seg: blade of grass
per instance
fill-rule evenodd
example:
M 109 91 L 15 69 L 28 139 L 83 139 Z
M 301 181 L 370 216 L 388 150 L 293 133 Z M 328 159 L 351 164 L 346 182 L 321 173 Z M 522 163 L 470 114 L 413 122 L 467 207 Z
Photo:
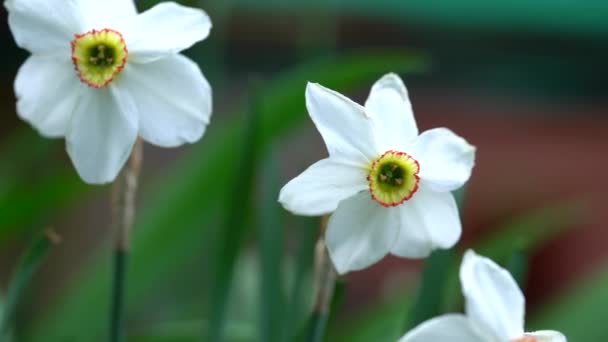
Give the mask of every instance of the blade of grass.
M 209 322 L 200 320 L 191 320 L 185 321 L 166 323 L 161 324 L 155 327 L 146 333 L 136 335 L 128 339 L 129 342 L 201 342 L 200 331 L 206 332 L 209 328 Z M 228 321 L 226 324 L 226 340 L 230 342 L 251 342 L 251 337 L 255 335 L 255 326 L 248 322 Z
M 328 337 L 327 341 L 336 342 L 358 342 L 381 341 L 397 341 L 402 335 L 404 307 L 410 307 L 414 299 L 409 293 L 400 292 L 377 302 L 360 311 L 356 316 L 344 321 L 339 325 L 336 324 Z
M 231 287 L 234 267 L 241 247 L 244 241 L 245 234 L 247 213 L 252 201 L 252 194 L 258 155 L 255 147 L 258 136 L 259 100 L 254 90 L 256 85 L 250 83 L 250 107 L 244 119 L 246 129 L 243 136 L 241 152 L 238 164 L 236 168 L 237 172 L 233 176 L 233 182 L 231 190 L 231 196 L 228 201 L 224 226 L 219 232 L 219 238 L 215 245 L 219 246 L 218 256 L 212 272 L 211 301 L 209 316 L 209 326 L 208 341 L 224 341 L 224 326 L 226 319 L 225 314 Z
M 528 251 L 522 248 L 515 247 L 510 258 L 507 263 L 506 268 L 510 273 L 516 281 L 521 289 L 525 283 L 526 276 L 528 267 Z
M 608 303 L 608 273 L 605 263 L 598 267 L 595 273 L 590 275 L 570 286 L 550 303 L 546 305 L 539 311 L 531 313 L 526 321 L 526 327 L 528 331 L 547 329 L 558 330 L 567 336 L 568 341 L 589 342 L 606 341 L 608 337 L 608 330 L 605 325 L 604 320 Z
M 443 301 L 443 297 L 444 289 L 452 261 L 454 257 L 452 250 L 435 250 L 427 259 L 425 263 L 416 297 L 415 303 L 411 309 L 410 316 L 405 331 L 406 331 L 427 320 L 440 314 Z
M 312 291 L 309 290 L 312 286 L 312 273 L 314 248 L 318 232 L 317 233 L 318 220 L 310 218 L 300 218 L 300 224 L 296 226 L 296 240 L 298 243 L 295 265 L 295 272 L 290 293 L 290 299 L 286 309 L 286 325 L 284 338 L 282 339 L 284 342 L 298 340 L 297 337 L 301 327 L 306 321 L 306 316 L 311 308 L 309 304 L 312 300 Z
M 11 278 L 7 293 L 6 301 L 0 323 L 0 337 L 5 337 L 11 334 L 13 330 L 16 312 L 19 304 L 33 276 L 40 266 L 48 253 L 52 245 L 56 244 L 60 242 L 60 238 L 56 233 L 51 230 L 47 230 L 33 242 L 19 262 Z
M 435 250 L 427 260 L 426 258 L 414 305 L 410 310 L 409 319 L 405 327 L 406 331 L 427 320 L 440 314 L 443 303 L 445 290 L 446 280 L 448 279 L 450 268 L 454 259 L 454 253 L 450 250 Z M 462 187 L 453 193 L 461 215 L 466 187 Z
M 283 212 L 277 201 L 277 195 L 279 191 L 278 180 L 278 165 L 275 155 L 271 152 L 262 165 L 261 170 L 262 200 L 258 227 L 259 245 L 259 251 L 261 268 L 259 305 L 260 309 L 260 341 L 273 342 L 278 342 L 284 334 L 285 322 L 285 297 L 283 289 L 282 254 L 284 231 L 280 221 Z
M 487 257 L 501 264 L 505 264 L 513 254 L 515 250 L 530 252 L 546 241 L 575 226 L 584 216 L 584 208 L 580 201 L 569 201 L 552 204 L 523 214 L 508 221 L 490 235 L 475 243 L 471 247 L 479 254 Z M 446 288 L 444 312 L 458 310 L 463 306 L 458 277 L 458 270 L 459 264 L 453 263 L 451 267 L 450 276 L 447 282 Z

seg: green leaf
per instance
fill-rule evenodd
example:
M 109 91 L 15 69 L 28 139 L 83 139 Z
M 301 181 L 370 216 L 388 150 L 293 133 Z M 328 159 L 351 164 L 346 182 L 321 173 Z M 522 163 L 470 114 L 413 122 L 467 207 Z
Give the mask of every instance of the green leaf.
M 295 272 L 291 286 L 289 303 L 287 306 L 285 335 L 282 341 L 294 341 L 298 340 L 299 333 L 303 332 L 309 313 L 312 308 L 310 304 L 312 301 L 312 290 L 313 286 L 312 281 L 314 251 L 316 240 L 318 236 L 318 229 L 319 223 L 317 219 L 307 218 L 300 218 L 300 224 L 296 226 L 296 230 L 294 233 L 298 242 L 297 253 L 295 260 Z
M 415 303 L 411 309 L 410 318 L 405 330 L 406 331 L 427 320 L 440 314 L 444 299 L 443 296 L 448 276 L 454 257 L 453 251 L 449 250 L 436 250 L 426 259 L 417 293 Z
M 32 243 L 17 265 L 10 280 L 7 293 L 6 302 L 3 307 L 0 324 L 0 337 L 6 338 L 12 334 L 16 312 L 19 304 L 24 295 L 31 280 L 45 258 L 53 244 L 59 243 L 60 239 L 53 231 L 47 230 Z
M 521 288 L 525 282 L 528 266 L 528 255 L 529 253 L 525 250 L 517 248 L 514 248 L 513 252 L 506 265 L 506 268 L 516 281 Z
M 575 225 L 583 216 L 584 208 L 579 201 L 569 201 L 554 204 L 528 212 L 512 219 L 501 227 L 493 231 L 490 235 L 475 243 L 471 247 L 479 254 L 487 257 L 503 265 L 507 264 L 515 251 L 524 251 L 530 253 L 539 246 Z M 462 297 L 459 284 L 458 275 L 459 264 L 453 264 L 447 286 L 446 303 L 445 311 L 459 310 L 462 306 Z
M 0 215 L 2 219 L 0 223 L 0 244 L 7 238 L 21 230 L 46 224 L 45 218 L 72 204 L 78 198 L 93 187 L 87 186 L 77 177 L 75 171 L 53 162 L 55 152 L 59 147 L 58 143 L 42 138 L 32 128 L 18 131 L 7 137 L 0 150 Z M 37 171 L 44 170 L 43 174 Z
M 144 201 L 135 223 L 129 271 L 129 287 L 126 300 L 131 315 L 145 309 L 142 304 L 153 305 L 151 298 L 157 298 L 166 307 L 172 305 L 174 297 L 191 290 L 204 295 L 210 280 L 209 266 L 215 262 L 209 252 L 214 244 L 212 223 L 219 220 L 218 210 L 227 200 L 227 191 L 234 180 L 230 171 L 235 171 L 234 161 L 242 146 L 239 139 L 245 130 L 243 120 L 233 119 L 222 125 L 218 123 L 210 126 L 206 135 L 174 169 L 164 174 L 157 183 L 141 196 Z M 304 65 L 277 77 L 260 91 L 260 115 L 255 150 L 261 151 L 307 118 L 304 105 L 304 89 L 308 80 L 313 80 L 342 92 L 351 90 L 364 83 L 370 82 L 386 72 L 415 72 L 425 68 L 424 57 L 413 52 L 392 50 L 359 52 L 322 60 Z M 105 314 L 108 310 L 109 283 L 109 253 L 104 251 L 86 267 L 71 288 L 47 309 L 45 319 L 23 329 L 28 333 L 23 340 L 28 341 L 70 340 L 89 341 L 103 334 L 107 325 Z M 176 281 L 176 276 L 192 277 L 193 261 L 196 266 L 196 281 Z M 171 291 L 161 292 L 168 282 L 173 284 Z M 158 274 L 172 275 L 169 280 Z M 238 114 L 225 117 L 242 118 Z M 202 303 L 210 298 L 201 298 Z
M 454 261 L 454 254 L 452 250 L 436 250 L 425 260 L 420 282 L 419 283 L 414 305 L 410 310 L 410 318 L 405 327 L 406 331 L 427 320 L 440 314 L 444 303 L 444 295 L 446 291 L 446 286 L 449 273 Z M 466 187 L 464 186 L 454 192 L 453 194 L 459 209 L 462 212 L 464 198 Z
M 278 166 L 275 156 L 272 151 L 261 167 L 261 176 L 262 196 L 258 232 L 260 261 L 261 267 L 259 306 L 260 310 L 260 341 L 271 342 L 279 342 L 284 334 L 286 323 L 285 309 L 286 300 L 283 288 L 284 281 L 282 271 L 284 228 L 281 224 L 282 210 L 277 201 L 277 195 L 279 191 L 278 178 Z
M 242 146 L 230 189 L 231 195 L 227 201 L 223 227 L 217 233 L 218 239 L 215 243 L 219 248 L 213 252 L 217 254 L 216 263 L 212 266 L 211 301 L 209 317 L 209 328 L 208 341 L 223 341 L 224 327 L 226 311 L 236 261 L 245 238 L 247 225 L 246 220 L 252 200 L 253 183 L 255 178 L 255 172 L 258 159 L 256 145 L 257 126 L 260 114 L 259 107 L 259 100 L 254 93 L 250 98 L 250 108 L 247 112 L 244 120 L 246 128 L 242 140 Z M 251 91 L 255 88 L 252 84 Z
M 403 335 L 402 331 L 404 319 L 403 315 L 404 309 L 411 306 L 413 301 L 412 295 L 408 292 L 405 296 L 402 291 L 399 295 L 393 295 L 361 311 L 361 314 L 335 327 L 331 332 L 327 341 L 338 342 L 358 342 L 381 341 L 396 341 Z
M 201 332 L 208 335 L 209 327 L 209 322 L 197 320 L 187 321 L 160 324 L 144 334 L 134 335 L 127 340 L 130 342 L 201 342 Z M 247 322 L 240 322 L 228 321 L 226 324 L 226 341 L 235 342 L 250 342 L 255 333 L 255 326 Z
M 564 291 L 550 303 L 537 312 L 529 314 L 526 323 L 527 331 L 542 330 L 557 330 L 563 333 L 569 341 L 586 342 L 604 341 L 608 339 L 608 330 L 603 323 L 608 303 L 608 273 L 605 263 L 598 268 L 598 272 L 578 282 Z

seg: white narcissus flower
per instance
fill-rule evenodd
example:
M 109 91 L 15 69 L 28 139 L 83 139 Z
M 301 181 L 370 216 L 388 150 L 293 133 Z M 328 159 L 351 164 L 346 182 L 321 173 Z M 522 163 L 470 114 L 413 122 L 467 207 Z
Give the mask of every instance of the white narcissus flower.
M 466 315 L 460 314 L 448 314 L 432 319 L 421 324 L 404 336 L 399 342 L 566 342 L 565 336 L 558 331 L 540 331 L 529 333 L 524 333 L 525 299 L 517 284 L 509 272 L 499 266 L 490 259 L 475 254 L 472 250 L 468 250 L 465 254 L 460 271 L 460 279 L 465 299 L 465 307 Z
M 172 147 L 194 142 L 201 138 L 210 119 L 212 103 L 210 86 L 197 65 L 179 52 L 206 38 L 212 25 L 205 12 L 170 2 L 161 3 L 138 15 L 132 0 L 7 0 L 4 4 L 9 13 L 8 22 L 17 45 L 33 53 L 19 69 L 15 82 L 18 115 L 47 137 L 65 137 L 69 156 L 82 179 L 89 183 L 106 183 L 113 180 L 124 164 L 138 135 L 152 144 L 164 147 Z
M 387 74 L 374 84 L 364 107 L 336 92 L 314 83 L 309 83 L 306 90 L 306 103 L 309 114 L 324 140 L 330 156 L 314 164 L 282 188 L 278 199 L 286 209 L 296 214 L 314 216 L 332 213 L 327 226 L 326 241 L 332 261 L 339 273 L 362 269 L 378 261 L 388 253 L 403 257 L 420 258 L 428 256 L 433 249 L 450 248 L 460 239 L 461 225 L 456 204 L 451 191 L 460 187 L 469 179 L 474 162 L 475 148 L 446 128 L 431 129 L 419 135 L 407 91 L 401 79 L 395 74 Z

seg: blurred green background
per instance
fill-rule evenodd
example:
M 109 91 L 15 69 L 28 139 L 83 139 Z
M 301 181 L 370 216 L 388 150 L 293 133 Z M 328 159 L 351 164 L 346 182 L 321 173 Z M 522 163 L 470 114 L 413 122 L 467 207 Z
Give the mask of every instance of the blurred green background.
M 470 246 L 512 270 L 527 294 L 527 329 L 553 329 L 563 331 L 571 342 L 591 342 L 608 340 L 608 327 L 601 323 L 608 306 L 608 211 L 605 200 L 608 189 L 608 119 L 607 115 L 608 3 L 604 1 L 546 0 L 435 0 L 326 0 L 212 0 L 180 2 L 207 10 L 214 24 L 210 37 L 185 53 L 198 62 L 214 90 L 214 115 L 206 134 L 196 145 L 168 150 L 146 145 L 128 282 L 128 341 L 290 341 L 300 339 L 311 304 L 312 249 L 318 234 L 318 220 L 292 217 L 275 202 L 280 186 L 327 153 L 304 108 L 305 82 L 313 80 L 363 102 L 373 81 L 388 71 L 400 73 L 408 87 L 420 128 L 449 127 L 478 147 L 477 163 L 471 182 L 460 195 L 464 230 L 463 239 L 453 251 L 435 253 L 427 262 L 388 258 L 368 269 L 340 279 L 326 341 L 394 341 L 412 324 L 443 312 L 461 310 L 462 302 L 456 274 L 462 251 Z M 14 45 L 3 8 L 0 12 L 0 286 L 0 308 L 12 307 L 13 295 L 6 293 L 20 256 L 34 243 L 34 254 L 46 254 L 38 240 L 43 228 L 52 227 L 64 238 L 62 243 L 52 248 L 22 292 L 11 326 L 13 341 L 102 341 L 107 338 L 111 262 L 109 220 L 109 188 L 83 185 L 68 160 L 62 140 L 45 140 L 16 116 L 12 84 L 17 70 L 28 54 Z M 137 1 L 140 11 L 155 5 L 156 1 Z

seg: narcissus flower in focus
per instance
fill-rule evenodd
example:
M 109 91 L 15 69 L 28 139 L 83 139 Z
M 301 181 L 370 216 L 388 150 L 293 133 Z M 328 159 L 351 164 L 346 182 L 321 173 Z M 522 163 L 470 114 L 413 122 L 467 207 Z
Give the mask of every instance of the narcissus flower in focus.
M 330 156 L 314 164 L 282 188 L 278 199 L 286 209 L 296 214 L 314 216 L 332 213 L 329 220 L 325 237 L 331 258 L 339 273 L 362 269 L 378 261 L 388 253 L 403 257 L 424 258 L 434 249 L 451 247 L 460 239 L 461 227 L 458 210 L 451 191 L 459 188 L 469 179 L 474 162 L 475 148 L 446 128 L 431 129 L 419 135 L 407 91 L 401 79 L 396 74 L 387 74 L 375 83 L 364 107 L 336 92 L 310 82 L 306 90 L 306 103 L 309 114 L 324 140 Z
M 201 138 L 210 119 L 212 103 L 210 86 L 197 65 L 179 52 L 206 38 L 212 23 L 202 10 L 185 7 L 172 2 L 162 3 L 138 15 L 132 0 L 89 1 L 85 0 L 7 0 L 4 4 L 9 14 L 9 25 L 17 45 L 33 53 L 19 69 L 15 82 L 18 115 L 47 137 L 65 137 L 68 153 L 81 178 L 88 183 L 104 183 L 112 181 L 125 163 L 138 136 L 153 144 L 164 147 L 172 147 L 194 142 Z
M 529 333 L 524 333 L 525 299 L 517 284 L 510 274 L 491 260 L 480 256 L 469 250 L 465 254 L 460 270 L 460 279 L 465 301 L 465 307 L 466 315 L 458 314 L 448 314 L 432 319 L 421 324 L 403 337 L 399 342 L 566 342 L 565 336 L 558 331 L 540 331 Z

